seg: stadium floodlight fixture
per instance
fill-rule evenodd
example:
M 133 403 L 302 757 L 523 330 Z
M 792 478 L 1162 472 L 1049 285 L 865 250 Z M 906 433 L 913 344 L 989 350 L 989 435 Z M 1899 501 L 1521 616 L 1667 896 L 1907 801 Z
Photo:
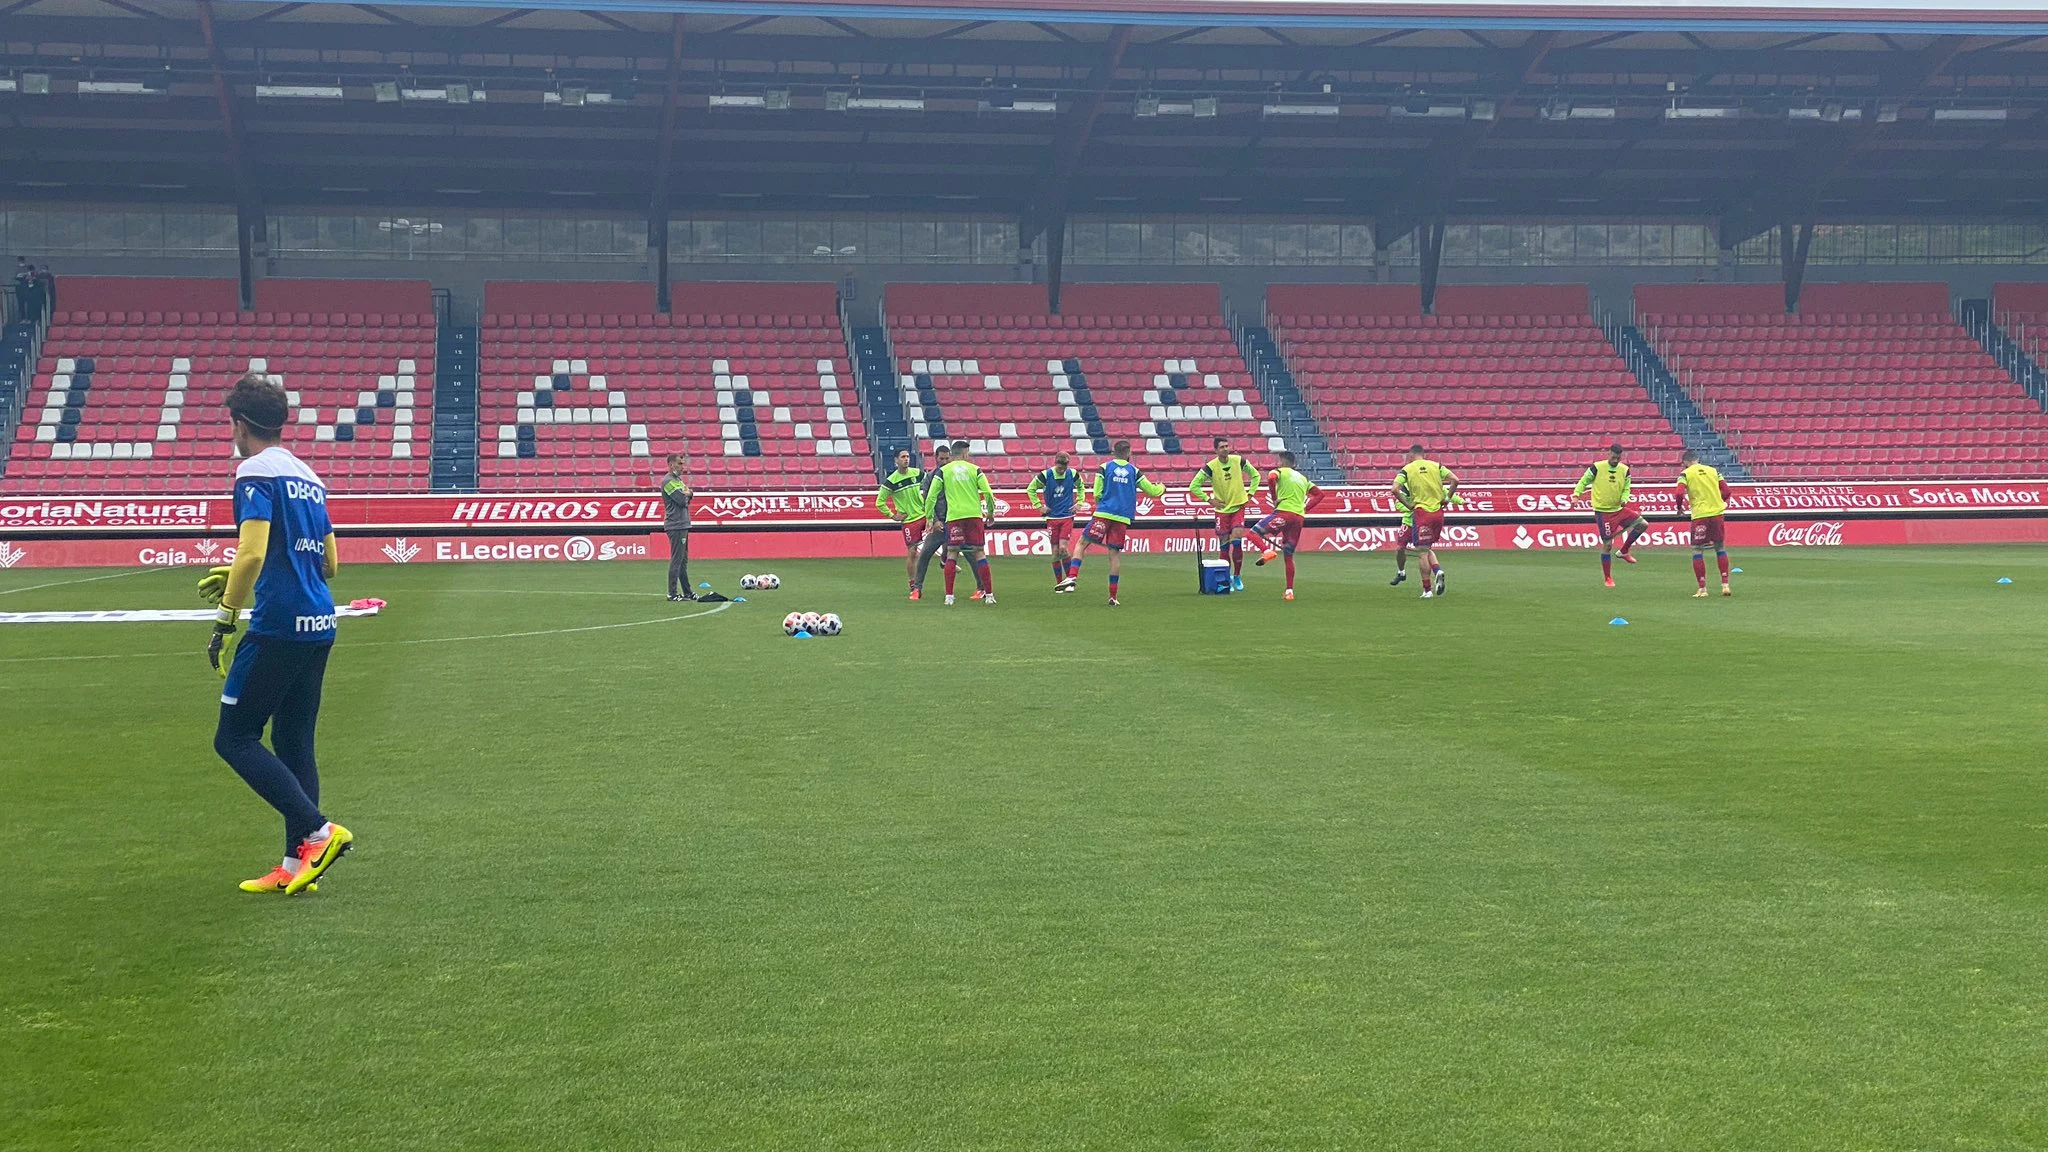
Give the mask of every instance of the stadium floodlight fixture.
M 255 95 L 259 99 L 291 100 L 295 99 L 314 100 L 340 100 L 345 98 L 345 91 L 339 83 L 331 84 L 259 84 L 255 86 Z
M 1262 105 L 1263 115 L 1267 117 L 1333 117 L 1339 115 L 1340 109 L 1335 103 L 1296 103 L 1280 101 L 1270 101 Z M 1462 105 L 1459 110 L 1462 115 L 1463 110 Z
M 846 102 L 845 111 L 913 111 L 922 112 L 925 108 L 924 97 L 877 97 L 849 96 Z
M 993 96 L 979 103 L 979 110 L 1032 114 L 1056 114 L 1058 110 L 1057 102 L 1049 99 L 1021 99 L 1008 96 Z
M 851 92 L 844 89 L 827 89 L 824 94 L 824 104 L 825 110 L 842 112 L 847 110 L 851 97 Z
M 1611 102 L 1586 102 L 1554 97 L 1539 107 L 1538 112 L 1539 119 L 1553 122 L 1574 121 L 1612 121 L 1618 118 L 1618 108 Z
M 1179 116 L 1193 117 L 1196 113 L 1196 102 L 1193 98 L 1181 99 L 1170 99 L 1148 94 L 1137 97 L 1133 106 L 1133 115 L 1138 118 L 1149 118 Z
M 1727 120 L 1738 119 L 1742 113 L 1739 105 L 1725 104 L 1685 104 L 1674 101 L 1665 111 L 1664 115 L 1667 120 Z
M 474 101 L 483 101 L 486 97 L 485 90 L 465 82 L 448 82 L 444 88 L 446 103 L 453 105 L 467 105 Z
M 14 76 L 0 76 L 0 92 L 19 92 L 19 82 Z
M 22 94 L 39 95 L 47 95 L 51 93 L 51 77 L 49 73 L 33 72 L 25 72 L 20 75 L 20 90 Z
M 1476 122 L 1492 122 L 1497 118 L 1498 110 L 1497 102 L 1492 100 L 1475 100 L 1470 103 L 1469 110 L 1470 118 Z
M 766 109 L 766 96 L 761 94 L 721 93 L 712 93 L 709 98 L 709 107 L 714 108 L 745 109 Z
M 379 80 L 373 82 L 372 86 L 374 101 L 378 103 L 397 103 L 401 100 L 399 86 L 395 80 Z
M 1196 119 L 1217 118 L 1219 111 L 1219 102 L 1216 96 L 1195 98 L 1192 102 L 1192 114 Z
M 1940 122 L 2002 122 L 2009 118 L 2009 109 L 2002 105 L 1958 105 L 1936 107 L 1932 112 L 1932 120 Z
M 1471 111 L 1462 103 L 1452 103 L 1427 99 L 1412 99 L 1391 104 L 1387 108 L 1388 117 L 1395 119 L 1466 119 Z
M 1835 123 L 1860 121 L 1863 116 L 1863 108 L 1836 100 L 1830 100 L 1822 102 L 1793 105 L 1786 109 L 1787 120 L 1828 123 Z
M 1902 108 L 1901 104 L 1897 102 L 1881 102 L 1878 107 L 1876 121 L 1881 124 L 1889 124 L 1898 122 Z
M 128 80 L 107 80 L 90 79 L 79 81 L 78 92 L 82 95 L 101 95 L 159 97 L 167 94 L 167 89 L 161 84 L 154 84 L 148 81 Z

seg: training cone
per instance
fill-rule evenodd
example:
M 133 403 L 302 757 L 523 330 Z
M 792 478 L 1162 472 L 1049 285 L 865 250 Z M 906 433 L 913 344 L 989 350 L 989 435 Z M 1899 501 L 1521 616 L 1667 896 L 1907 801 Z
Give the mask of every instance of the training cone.
M 731 601 L 734 603 L 743 603 L 747 602 L 745 597 L 736 597 Z
M 1617 617 L 1610 620 L 1610 625 L 1615 626 L 1626 626 L 1630 622 L 1624 618 Z
M 806 630 L 799 630 L 793 634 L 793 639 L 802 639 L 811 638 L 813 635 Z
M 1743 572 L 1743 569 L 1739 567 L 1735 567 L 1730 569 L 1731 574 L 1739 574 Z
M 2008 577 L 2001 577 L 1996 582 L 1997 584 L 2004 585 L 2009 585 L 2014 582 Z

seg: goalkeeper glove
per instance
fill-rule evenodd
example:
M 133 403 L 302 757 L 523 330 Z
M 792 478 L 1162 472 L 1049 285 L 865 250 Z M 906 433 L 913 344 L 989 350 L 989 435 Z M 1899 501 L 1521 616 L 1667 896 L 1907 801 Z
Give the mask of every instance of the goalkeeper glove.
M 200 598 L 210 603 L 218 605 L 224 595 L 230 572 L 230 566 L 216 566 L 209 569 L 207 575 L 201 578 L 197 585 Z
M 217 612 L 212 634 L 206 649 L 209 662 L 216 672 L 225 680 L 233 663 L 239 640 L 239 613 L 237 609 L 222 605 Z

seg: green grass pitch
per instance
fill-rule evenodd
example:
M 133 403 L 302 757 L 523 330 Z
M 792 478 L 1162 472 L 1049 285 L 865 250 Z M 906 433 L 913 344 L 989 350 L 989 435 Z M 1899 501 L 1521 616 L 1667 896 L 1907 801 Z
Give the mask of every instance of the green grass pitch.
M 1737 598 L 1694 602 L 1688 556 L 1661 551 L 1602 589 L 1590 554 L 1455 554 L 1445 601 L 1387 587 L 1388 557 L 1305 555 L 1298 602 L 1281 604 L 1272 570 L 1248 571 L 1249 595 L 1197 598 L 1187 558 L 1133 560 L 1119 611 L 1101 604 L 1102 558 L 1090 558 L 1080 595 L 1052 598 L 1042 561 L 998 559 L 999 607 L 908 605 L 895 562 L 773 562 L 785 586 L 711 616 L 661 600 L 655 565 L 377 567 L 347 570 L 337 591 L 391 601 L 385 617 L 342 623 L 321 728 L 326 808 L 361 839 L 316 895 L 288 900 L 233 889 L 276 861 L 280 823 L 211 753 L 217 682 L 203 664 L 204 624 L 0 627 L 0 1148 L 1123 1149 L 2011 1149 L 2048 1144 L 2048 550 L 1738 551 Z M 193 570 L 126 574 L 0 572 L 0 610 L 196 606 Z M 840 612 L 839 639 L 784 640 L 777 624 L 791 608 Z M 741 564 L 694 569 L 732 592 Z

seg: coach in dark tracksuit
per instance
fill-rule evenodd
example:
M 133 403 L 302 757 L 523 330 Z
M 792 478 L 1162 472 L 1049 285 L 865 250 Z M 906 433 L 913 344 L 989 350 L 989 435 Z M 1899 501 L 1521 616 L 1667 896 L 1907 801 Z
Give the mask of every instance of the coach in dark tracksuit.
M 687 458 L 680 453 L 668 457 L 669 470 L 661 486 L 664 515 L 664 526 L 671 554 L 668 573 L 669 601 L 691 601 L 696 599 L 687 571 L 690 518 L 691 487 L 682 475 Z

